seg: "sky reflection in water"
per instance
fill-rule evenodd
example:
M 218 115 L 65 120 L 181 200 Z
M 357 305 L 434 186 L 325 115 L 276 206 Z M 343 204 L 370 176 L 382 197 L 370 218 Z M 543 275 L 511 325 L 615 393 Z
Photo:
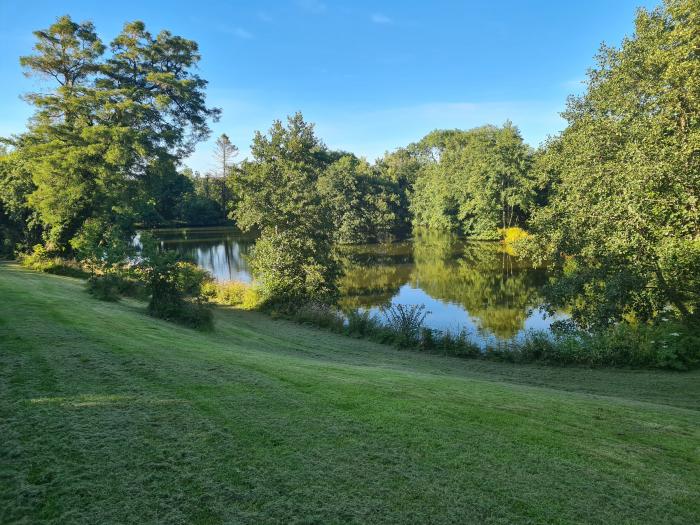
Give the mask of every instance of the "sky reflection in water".
M 545 272 L 506 254 L 497 243 L 466 242 L 450 235 L 417 235 L 414 240 L 386 245 L 371 245 L 342 248 L 344 274 L 339 283 L 341 294 L 340 306 L 346 308 L 367 308 L 381 316 L 381 308 L 390 304 L 425 305 L 427 310 L 426 325 L 433 329 L 456 331 L 465 329 L 475 341 L 493 343 L 520 337 L 527 330 L 546 330 L 554 320 L 565 316 L 546 317 L 540 307 L 542 303 L 541 290 L 547 279 Z M 230 228 L 190 228 L 158 231 L 157 236 L 167 249 L 175 249 L 194 260 L 219 280 L 236 280 L 251 282 L 252 278 L 246 258 L 254 241 Z

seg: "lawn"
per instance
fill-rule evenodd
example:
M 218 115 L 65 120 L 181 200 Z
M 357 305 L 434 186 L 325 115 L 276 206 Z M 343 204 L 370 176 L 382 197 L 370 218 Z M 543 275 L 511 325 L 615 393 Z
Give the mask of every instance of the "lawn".
M 683 373 L 513 365 L 410 353 L 273 319 L 254 312 L 217 308 L 213 333 L 201 333 L 147 317 L 139 302 L 102 303 L 85 294 L 80 280 L 28 272 L 12 264 L 0 264 L 0 523 L 505 523 L 700 523 L 700 371 Z

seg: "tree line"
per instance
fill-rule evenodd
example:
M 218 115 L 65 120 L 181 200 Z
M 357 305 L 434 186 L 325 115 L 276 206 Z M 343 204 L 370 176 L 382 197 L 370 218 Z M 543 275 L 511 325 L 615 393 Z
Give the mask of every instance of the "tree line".
M 4 140 L 5 149 L 0 158 L 0 229 L 4 254 L 32 251 L 34 245 L 65 257 L 81 257 L 86 245 L 95 244 L 104 252 L 132 238 L 137 229 L 166 223 L 209 224 L 229 221 L 258 236 L 251 263 L 266 302 L 284 308 L 310 301 L 335 302 L 340 269 L 334 251 L 339 244 L 388 241 L 409 236 L 415 227 L 450 231 L 474 239 L 499 239 L 513 227 L 529 233 L 518 245 L 518 251 L 549 269 L 552 280 L 547 292 L 550 309 L 568 307 L 578 325 L 594 328 L 629 320 L 656 322 L 673 316 L 694 324 L 700 315 L 700 34 L 700 4 L 691 0 L 667 0 L 654 11 L 639 10 L 634 33 L 618 47 L 603 46 L 589 72 L 585 94 L 569 99 L 563 114 L 568 127 L 536 149 L 527 145 L 512 122 L 468 130 L 436 130 L 417 142 L 388 153 L 373 163 L 348 152 L 330 150 L 299 112 L 254 135 L 250 158 L 236 163 L 236 148 L 225 134 L 216 142 L 217 170 L 202 177 L 181 166 L 196 144 L 210 135 L 209 123 L 221 113 L 205 104 L 206 81 L 193 72 L 199 57 L 196 43 L 164 31 L 153 37 L 141 22 L 129 23 L 107 47 L 91 25 L 62 17 L 48 29 L 36 32 L 35 54 L 19 59 L 28 74 L 51 78 L 51 90 L 25 96 L 36 110 L 24 133 Z

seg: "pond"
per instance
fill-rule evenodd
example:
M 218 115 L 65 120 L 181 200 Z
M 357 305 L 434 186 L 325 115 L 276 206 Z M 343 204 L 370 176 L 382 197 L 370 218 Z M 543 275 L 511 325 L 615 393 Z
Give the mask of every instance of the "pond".
M 541 291 L 548 277 L 544 271 L 514 257 L 498 243 L 470 242 L 446 234 L 422 234 L 409 241 L 395 243 L 343 247 L 341 251 L 344 273 L 339 282 L 341 293 L 340 306 L 344 308 L 367 308 L 381 316 L 381 308 L 392 304 L 425 305 L 429 312 L 424 323 L 431 328 L 451 331 L 466 330 L 474 341 L 484 344 L 519 338 L 529 329 L 546 330 L 553 321 L 564 316 L 546 317 L 540 307 L 542 303 Z M 232 228 L 188 228 L 155 231 L 164 248 L 175 250 L 193 259 L 217 279 L 251 282 L 252 278 L 246 258 L 255 241 Z

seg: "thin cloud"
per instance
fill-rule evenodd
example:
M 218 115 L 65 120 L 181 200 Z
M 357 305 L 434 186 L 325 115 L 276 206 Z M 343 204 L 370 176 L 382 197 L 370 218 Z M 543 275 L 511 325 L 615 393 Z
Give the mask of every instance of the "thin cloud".
M 242 27 L 239 26 L 235 27 L 228 26 L 228 25 L 221 24 L 215 27 L 218 32 L 234 36 L 240 39 L 251 39 L 255 36 L 250 32 Z
M 239 27 L 235 27 L 237 28 L 234 28 L 233 33 L 236 37 L 243 39 L 252 39 L 253 35 L 248 31 L 243 28 Z
M 319 14 L 325 12 L 328 6 L 323 2 L 319 0 L 297 0 L 297 5 L 302 9 L 311 13 L 315 14 Z
M 379 13 L 375 13 L 370 16 L 371 21 L 375 24 L 384 25 L 392 24 L 393 20 L 387 16 L 383 14 Z
M 258 11 L 257 15 L 260 20 L 264 22 L 269 23 L 273 22 L 274 20 L 267 12 L 263 11 Z

